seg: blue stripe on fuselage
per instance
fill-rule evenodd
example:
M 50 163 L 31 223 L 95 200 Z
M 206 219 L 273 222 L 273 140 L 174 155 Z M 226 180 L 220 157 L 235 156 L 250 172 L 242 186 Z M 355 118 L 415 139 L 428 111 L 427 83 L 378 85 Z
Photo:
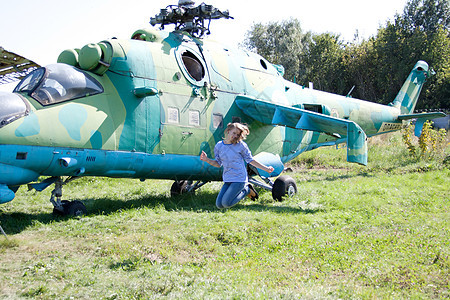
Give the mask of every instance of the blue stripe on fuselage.
M 146 179 L 165 179 L 182 180 L 186 179 L 211 181 L 216 180 L 221 180 L 221 169 L 213 167 L 199 159 L 199 156 L 168 154 L 150 154 L 139 152 L 112 151 L 85 149 L 13 145 L 0 145 L 0 184 L 14 185 L 27 183 L 34 180 L 39 176 L 93 176 L 122 177 Z M 21 175 L 14 176 L 9 170 L 17 168 L 23 171 Z

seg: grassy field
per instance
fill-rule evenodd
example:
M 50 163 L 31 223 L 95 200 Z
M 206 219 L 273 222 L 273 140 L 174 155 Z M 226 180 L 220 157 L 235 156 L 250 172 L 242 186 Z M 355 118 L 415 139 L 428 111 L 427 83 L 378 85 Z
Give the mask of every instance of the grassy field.
M 282 202 L 273 202 L 270 192 L 261 191 L 258 202 L 246 200 L 230 210 L 217 210 L 214 205 L 221 183 L 208 183 L 194 194 L 169 198 L 171 181 L 83 178 L 64 186 L 64 199 L 81 200 L 89 211 L 87 216 L 75 218 L 53 216 L 49 201 L 51 188 L 41 193 L 27 191 L 24 186 L 19 189 L 16 199 L 0 207 L 0 223 L 9 238 L 0 235 L 0 299 L 30 298 L 45 299 L 154 299 L 158 298 L 217 299 L 448 299 L 450 295 L 450 193 L 449 146 L 443 154 L 431 160 L 411 159 L 399 133 L 371 139 L 368 167 L 345 163 L 346 149 L 325 148 L 306 153 L 291 164 L 291 175 L 297 182 L 299 194 Z

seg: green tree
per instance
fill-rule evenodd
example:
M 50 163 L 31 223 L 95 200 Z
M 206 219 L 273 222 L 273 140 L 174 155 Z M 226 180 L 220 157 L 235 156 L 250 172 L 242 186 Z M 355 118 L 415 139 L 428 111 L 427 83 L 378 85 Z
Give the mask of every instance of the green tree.
M 317 89 L 344 95 L 355 85 L 351 96 L 388 105 L 394 99 L 411 69 L 418 60 L 425 60 L 436 71 L 436 75 L 429 79 L 416 108 L 450 108 L 450 5 L 448 0 L 409 0 L 405 6 L 403 13 L 379 29 L 376 36 L 363 41 L 344 44 L 337 35 L 328 33 L 320 34 L 303 33 L 299 21 L 295 19 L 265 24 L 254 24 L 248 33 L 243 45 L 249 49 L 257 52 L 273 63 L 283 65 L 285 69 L 285 79 L 304 84 L 312 81 Z
M 301 60 L 300 68 L 302 76 L 301 79 L 302 83 L 313 82 L 316 89 L 342 94 L 348 92 L 348 88 L 346 84 L 346 71 L 343 67 L 343 63 L 344 45 L 340 40 L 338 35 L 327 33 L 312 36 L 312 41 L 300 56 Z
M 402 24 L 403 24 L 405 30 L 413 32 L 417 30 L 423 31 L 429 33 L 433 33 L 438 31 L 440 27 L 448 31 L 450 28 L 450 5 L 448 0 L 410 0 L 405 6 L 402 18 L 403 20 Z
M 358 44 L 354 43 L 347 45 L 345 48 L 343 60 L 343 67 L 347 72 L 346 81 L 347 87 L 355 87 L 351 95 L 356 98 L 368 100 L 376 102 L 380 102 L 379 87 L 380 82 L 374 74 L 378 74 L 378 58 L 374 48 L 375 38 L 371 38 L 366 41 L 364 40 Z
M 283 65 L 285 69 L 285 73 L 284 78 L 291 81 L 296 81 L 299 76 L 300 64 L 300 55 L 308 45 L 310 41 L 310 32 L 303 33 L 299 21 L 292 18 L 286 21 L 276 22 L 271 22 L 267 24 L 255 23 L 252 27 L 246 34 L 246 38 L 243 43 L 244 47 L 261 55 L 272 63 Z
M 429 41 L 429 47 L 426 52 L 426 56 L 425 60 L 430 62 L 430 63 L 437 73 L 430 79 L 429 84 L 424 96 L 424 101 L 420 102 L 417 108 L 439 108 L 450 109 L 450 43 L 449 30 L 445 30 L 441 25 Z
M 380 98 L 383 103 L 390 102 L 395 96 L 413 65 L 419 60 L 425 60 L 436 71 L 436 75 L 430 79 L 418 104 L 417 108 L 450 108 L 450 75 L 449 71 L 450 55 L 450 40 L 449 27 L 450 13 L 448 0 L 410 0 L 406 5 L 402 15 L 397 15 L 393 23 L 388 22 L 385 28 L 379 29 L 374 45 L 374 50 L 379 63 L 376 75 L 377 80 L 389 82 L 383 89 L 380 84 Z

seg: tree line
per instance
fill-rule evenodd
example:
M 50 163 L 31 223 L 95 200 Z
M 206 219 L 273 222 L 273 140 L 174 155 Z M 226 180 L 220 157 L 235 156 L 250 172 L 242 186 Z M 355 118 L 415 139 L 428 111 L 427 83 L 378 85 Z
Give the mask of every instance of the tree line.
M 402 14 L 397 14 L 394 19 L 386 22 L 385 26 L 379 28 L 376 35 L 366 40 L 360 40 L 357 34 L 352 42 L 343 42 L 338 34 L 330 33 L 313 34 L 302 30 L 298 19 L 292 19 L 264 24 L 255 23 L 248 32 L 242 46 L 263 56 L 274 64 L 284 65 L 285 71 L 284 78 L 303 85 L 313 82 L 316 89 L 346 95 L 351 91 L 351 96 L 357 98 L 384 104 L 390 103 L 395 97 L 412 68 L 418 60 L 425 60 L 436 73 L 430 78 L 425 86 L 416 109 L 450 109 L 450 6 L 448 0 L 408 0 Z

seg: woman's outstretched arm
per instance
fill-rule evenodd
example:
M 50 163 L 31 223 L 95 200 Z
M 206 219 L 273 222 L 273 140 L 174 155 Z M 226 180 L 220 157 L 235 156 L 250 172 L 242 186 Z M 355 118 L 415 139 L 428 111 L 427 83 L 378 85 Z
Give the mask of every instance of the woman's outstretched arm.
M 255 160 L 253 160 L 249 163 L 255 167 L 260 169 L 269 173 L 271 173 L 275 170 L 274 169 L 272 166 L 268 167 L 262 164 Z
M 208 158 L 206 153 L 203 150 L 200 156 L 200 159 L 215 167 L 220 167 L 219 163 L 215 160 Z

